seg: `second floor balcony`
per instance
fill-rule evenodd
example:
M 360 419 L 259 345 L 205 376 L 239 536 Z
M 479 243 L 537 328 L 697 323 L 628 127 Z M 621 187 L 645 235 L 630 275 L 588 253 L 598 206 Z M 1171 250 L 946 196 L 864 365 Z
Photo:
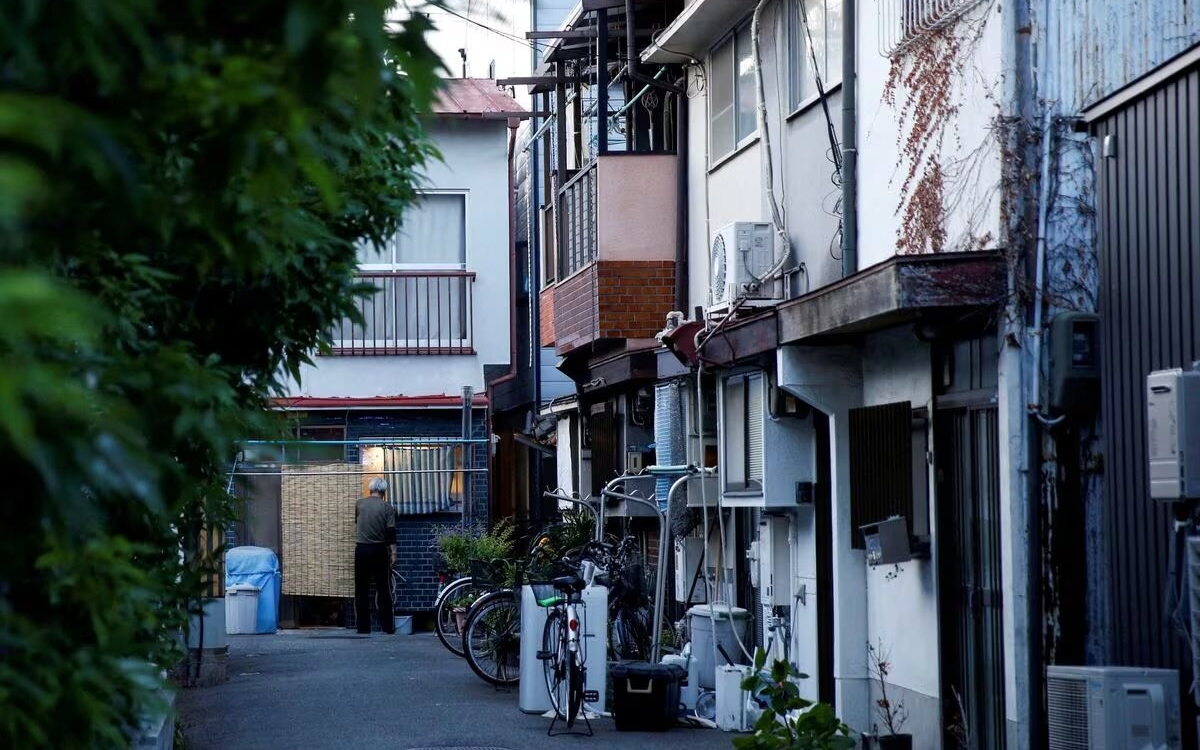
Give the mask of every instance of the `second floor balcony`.
M 399 271 L 362 271 L 357 278 L 376 287 L 374 295 L 359 299 L 357 303 L 362 323 L 344 319 L 333 331 L 333 354 L 345 356 L 416 355 L 474 355 L 473 291 L 476 275 L 474 271 L 458 270 L 403 270 Z
M 541 295 L 544 346 L 553 344 L 561 354 L 604 339 L 648 339 L 661 329 L 665 314 L 673 307 L 677 210 L 676 155 L 632 153 L 601 155 L 570 176 L 558 191 L 556 209 L 548 206 L 544 218 L 544 250 L 545 286 Z

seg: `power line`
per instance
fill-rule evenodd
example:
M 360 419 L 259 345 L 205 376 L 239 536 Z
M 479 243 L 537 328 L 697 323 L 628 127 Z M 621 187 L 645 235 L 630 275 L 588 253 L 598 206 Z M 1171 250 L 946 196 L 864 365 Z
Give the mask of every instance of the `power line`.
M 439 9 L 460 19 L 507 39 L 524 45 L 535 51 L 543 51 L 537 44 L 499 29 L 495 28 L 456 11 L 446 6 L 441 6 Z

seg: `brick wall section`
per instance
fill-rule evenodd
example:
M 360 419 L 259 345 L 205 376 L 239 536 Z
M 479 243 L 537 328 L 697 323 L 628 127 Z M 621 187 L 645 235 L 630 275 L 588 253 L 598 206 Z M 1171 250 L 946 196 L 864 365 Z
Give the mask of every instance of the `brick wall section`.
M 554 307 L 556 287 L 548 287 L 539 293 L 540 344 L 544 347 L 553 346 L 555 342 Z
M 400 590 L 396 607 L 398 613 L 431 612 L 437 594 L 436 555 L 432 547 L 436 531 L 447 524 L 461 523 L 461 516 L 457 514 L 436 514 L 427 516 L 397 516 L 397 567 L 407 582 Z M 347 441 L 373 437 L 461 437 L 461 410 L 400 411 L 349 413 L 347 420 Z M 489 521 L 489 486 L 487 472 L 471 473 L 474 518 L 482 524 Z M 488 445 L 470 445 L 468 466 L 487 469 Z M 480 440 L 487 437 L 486 410 L 476 409 L 473 416 L 473 437 Z M 358 461 L 358 446 L 348 444 L 346 461 Z
M 594 338 L 598 323 L 596 300 L 597 278 L 597 266 L 593 264 L 559 283 L 555 289 L 554 326 L 556 351 L 564 353 L 591 342 Z
M 553 307 L 550 317 L 552 337 L 546 336 L 547 326 L 543 323 L 543 345 L 555 344 L 557 354 L 564 354 L 598 339 L 650 338 L 663 328 L 666 315 L 674 306 L 674 261 L 600 261 L 556 285 L 553 291 Z M 543 292 L 543 313 L 545 317 L 545 292 Z
M 666 313 L 672 310 L 674 305 L 674 261 L 600 261 L 598 270 L 599 314 L 598 334 L 600 338 L 650 338 L 664 327 Z

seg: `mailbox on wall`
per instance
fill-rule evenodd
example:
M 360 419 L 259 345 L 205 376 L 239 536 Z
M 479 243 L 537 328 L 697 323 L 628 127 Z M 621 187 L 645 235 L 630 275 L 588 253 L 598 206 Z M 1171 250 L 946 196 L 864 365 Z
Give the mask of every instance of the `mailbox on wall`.
M 865 540 L 866 558 L 869 565 L 876 565 L 906 562 L 912 559 L 907 520 L 902 516 L 894 516 L 886 520 L 859 527 Z

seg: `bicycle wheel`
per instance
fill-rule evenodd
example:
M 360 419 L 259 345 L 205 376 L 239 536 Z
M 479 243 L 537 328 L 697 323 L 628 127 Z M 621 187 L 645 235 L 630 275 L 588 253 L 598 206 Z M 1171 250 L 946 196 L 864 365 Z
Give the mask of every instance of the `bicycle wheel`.
M 516 592 L 508 589 L 487 594 L 476 602 L 468 613 L 463 638 L 463 645 L 466 659 L 474 672 L 492 685 L 505 686 L 515 685 L 519 680 L 520 605 Z
M 566 720 L 567 727 L 571 728 L 582 710 L 584 687 L 584 677 L 582 668 L 578 661 L 579 657 L 578 652 L 568 654 L 567 663 L 567 680 L 569 688 L 568 709 Z
M 610 642 L 616 660 L 643 660 L 647 658 L 650 646 L 649 629 L 646 624 L 646 617 L 648 613 L 644 610 L 620 609 L 614 615 L 610 624 Z
M 568 705 L 568 684 L 566 678 L 566 669 L 567 655 L 565 633 L 563 625 L 565 619 L 561 610 L 552 610 L 548 616 L 543 632 L 542 649 L 545 679 L 550 701 L 558 717 L 565 718 L 565 709 Z
M 460 629 L 458 625 L 459 616 L 454 613 L 455 605 L 465 598 L 470 598 L 472 603 L 487 591 L 485 587 L 475 585 L 471 577 L 463 577 L 449 583 L 440 595 L 435 612 L 435 631 L 442 644 L 453 653 L 459 656 L 465 656 L 463 645 L 463 631 L 465 631 L 465 615 L 464 618 L 464 627 Z

